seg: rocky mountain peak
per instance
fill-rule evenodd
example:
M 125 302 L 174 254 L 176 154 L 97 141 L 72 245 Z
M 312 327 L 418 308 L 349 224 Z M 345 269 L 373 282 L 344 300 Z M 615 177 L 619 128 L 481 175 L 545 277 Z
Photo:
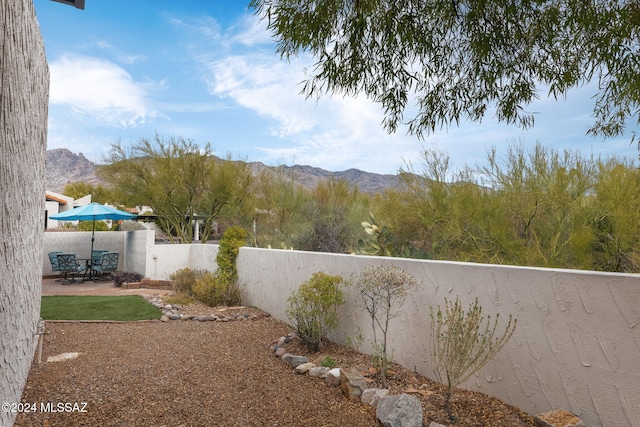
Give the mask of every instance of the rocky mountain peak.
M 66 148 L 47 150 L 46 165 L 46 181 L 47 189 L 56 192 L 61 192 L 66 184 L 73 182 L 85 182 L 96 185 L 99 181 L 95 173 L 96 165 L 85 157 L 82 153 L 75 154 Z

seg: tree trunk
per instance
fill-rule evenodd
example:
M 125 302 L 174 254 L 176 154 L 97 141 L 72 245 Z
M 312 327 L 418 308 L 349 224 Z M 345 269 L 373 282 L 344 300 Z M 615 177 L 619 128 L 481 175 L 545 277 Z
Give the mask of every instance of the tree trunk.
M 39 316 L 42 276 L 41 268 L 45 194 L 45 169 L 49 76 L 43 43 L 32 0 L 2 0 L 0 4 L 0 232 L 0 402 L 19 403 L 26 382 L 38 339 L 36 333 Z M 0 426 L 13 426 L 16 414 L 2 410 L 0 414 Z

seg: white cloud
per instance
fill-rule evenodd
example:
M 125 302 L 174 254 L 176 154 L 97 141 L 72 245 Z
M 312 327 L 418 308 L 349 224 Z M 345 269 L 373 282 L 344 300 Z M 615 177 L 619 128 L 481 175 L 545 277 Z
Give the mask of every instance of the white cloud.
M 254 148 L 266 155 L 261 160 L 266 163 L 291 162 L 318 165 L 337 171 L 354 167 L 394 174 L 402 164 L 404 158 L 413 158 L 417 156 L 421 145 L 417 138 L 404 135 L 402 130 L 395 134 L 388 134 L 381 125 L 383 116 L 380 106 L 373 103 L 364 96 L 354 98 L 328 95 L 318 99 L 307 99 L 302 95 L 300 82 L 304 79 L 303 69 L 311 64 L 311 59 L 302 57 L 290 63 L 280 60 L 275 54 L 262 54 L 254 52 L 253 54 L 230 56 L 204 64 L 209 73 L 206 77 L 211 95 L 232 101 L 236 105 L 252 111 L 270 122 L 269 131 L 272 138 L 266 147 L 263 142 Z
M 253 14 L 243 14 L 240 18 L 237 25 L 231 28 L 232 31 L 237 31 L 230 38 L 231 41 L 249 47 L 265 44 L 271 44 L 273 40 L 271 33 L 266 29 L 267 23 L 259 19 L 259 17 Z
M 300 75 L 296 76 L 296 68 L 273 59 L 254 56 L 231 56 L 208 64 L 210 75 L 207 79 L 210 92 L 214 95 L 224 98 L 229 98 L 239 105 L 255 112 L 260 115 L 274 120 L 272 134 L 281 137 L 286 137 L 310 130 L 316 123 L 312 113 L 313 103 L 306 103 L 303 97 L 299 95 L 300 88 L 294 83 L 300 79 Z
M 176 16 L 169 16 L 167 19 L 172 25 L 182 31 L 186 31 L 189 37 L 193 37 L 192 43 L 197 43 L 203 41 L 211 43 L 219 43 L 222 38 L 221 28 L 218 22 L 213 17 L 206 16 L 195 18 L 180 18 Z
M 152 106 L 147 91 L 155 83 L 149 82 L 142 83 L 134 81 L 130 74 L 118 65 L 104 59 L 73 54 L 67 54 L 50 63 L 51 80 L 50 99 L 51 104 L 63 106 L 72 110 L 76 115 L 88 117 L 102 124 L 117 127 L 134 127 L 160 115 Z
M 118 61 L 122 63 L 131 65 L 139 62 L 145 59 L 145 57 L 141 55 L 133 55 L 125 53 L 118 48 L 113 46 L 105 41 L 98 41 L 96 44 L 98 48 L 114 56 Z

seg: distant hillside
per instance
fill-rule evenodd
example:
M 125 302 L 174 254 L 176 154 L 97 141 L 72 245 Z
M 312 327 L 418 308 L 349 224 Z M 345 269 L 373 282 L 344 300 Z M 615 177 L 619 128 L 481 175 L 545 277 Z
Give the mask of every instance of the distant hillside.
M 46 188 L 48 190 L 60 193 L 66 184 L 73 182 L 87 182 L 96 185 L 99 181 L 95 173 L 96 165 L 84 157 L 83 153 L 75 154 L 67 149 L 61 148 L 47 151 L 46 164 Z
M 397 175 L 386 175 L 371 173 L 355 169 L 349 169 L 345 171 L 333 172 L 310 166 L 293 165 L 295 166 L 280 166 L 288 173 L 292 174 L 296 182 L 307 188 L 314 188 L 319 182 L 330 178 L 343 179 L 356 186 L 363 192 L 370 193 L 378 193 L 388 188 L 396 187 L 399 182 Z M 72 182 L 86 182 L 96 185 L 100 182 L 96 175 L 96 165 L 84 157 L 83 153 L 75 154 L 67 149 L 61 148 L 47 151 L 46 170 L 46 177 L 47 189 L 56 192 L 61 192 L 66 184 Z M 275 171 L 276 167 L 267 166 L 259 162 L 251 162 L 250 165 L 254 174 L 256 175 L 267 169 Z

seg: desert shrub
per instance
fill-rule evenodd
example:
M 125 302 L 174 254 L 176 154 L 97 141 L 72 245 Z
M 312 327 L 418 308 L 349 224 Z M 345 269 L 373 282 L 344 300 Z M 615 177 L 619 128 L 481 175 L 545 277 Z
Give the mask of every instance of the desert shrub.
M 306 347 L 311 351 L 316 352 L 328 333 L 338 325 L 337 307 L 343 303 L 343 293 L 338 286 L 342 281 L 342 277 L 328 275 L 322 272 L 317 272 L 312 275 L 311 279 L 301 285 L 299 289 L 293 292 L 287 301 L 286 314 L 296 329 L 298 336 Z
M 398 315 L 408 292 L 418 287 L 418 283 L 414 277 L 395 265 L 382 265 L 378 266 L 368 266 L 354 279 L 349 283 L 359 292 L 361 305 L 370 316 L 373 335 L 373 361 L 380 373 L 383 387 L 387 387 L 386 372 L 392 362 L 392 358 L 388 351 L 387 341 L 390 320 Z M 378 330 L 382 336 L 378 337 Z
M 115 287 L 122 287 L 122 284 L 125 283 L 137 282 L 141 281 L 144 277 L 142 274 L 135 272 L 113 272 L 112 275 L 112 279 L 114 283 Z
M 515 329 L 517 322 L 510 314 L 508 322 L 502 335 L 495 335 L 498 325 L 499 313 L 491 323 L 491 316 L 487 317 L 486 322 L 477 298 L 469 307 L 466 314 L 458 298 L 453 302 L 445 300 L 445 309 L 444 314 L 439 305 L 436 313 L 430 306 L 431 326 L 431 341 L 430 348 L 433 370 L 438 380 L 447 386 L 445 398 L 445 406 L 449 417 L 453 420 L 457 419 L 456 412 L 451 403 L 453 389 L 476 373 L 485 365 L 501 350 L 511 337 Z
M 236 265 L 236 259 L 239 253 L 239 248 L 247 243 L 248 234 L 245 229 L 235 226 L 227 229 L 223 234 L 219 247 L 218 253 L 216 257 L 216 261 L 218 269 L 217 272 L 218 277 L 222 282 L 231 284 L 237 282 L 238 276 Z
M 189 268 L 185 268 L 176 271 L 169 276 L 172 282 L 172 287 L 173 291 L 179 294 L 193 295 L 192 287 L 195 283 L 197 279 L 208 273 L 208 270 L 202 270 L 198 269 L 194 270 Z
M 241 300 L 241 296 L 240 291 L 236 283 L 229 284 L 221 281 L 218 275 L 214 273 L 207 272 L 196 278 L 194 285 L 192 287 L 192 292 L 194 297 L 206 304 L 213 307 L 222 305 L 231 306 L 240 304 Z
M 202 275 L 195 274 L 193 283 L 191 286 L 191 294 L 199 300 L 211 306 L 225 305 L 229 306 L 238 305 L 242 302 L 242 297 L 238 282 L 238 275 L 235 262 L 239 252 L 239 248 L 245 244 L 248 236 L 247 232 L 242 227 L 230 227 L 224 232 L 216 258 L 217 269 L 215 273 L 204 272 Z M 185 278 L 190 278 L 190 272 L 184 272 Z

